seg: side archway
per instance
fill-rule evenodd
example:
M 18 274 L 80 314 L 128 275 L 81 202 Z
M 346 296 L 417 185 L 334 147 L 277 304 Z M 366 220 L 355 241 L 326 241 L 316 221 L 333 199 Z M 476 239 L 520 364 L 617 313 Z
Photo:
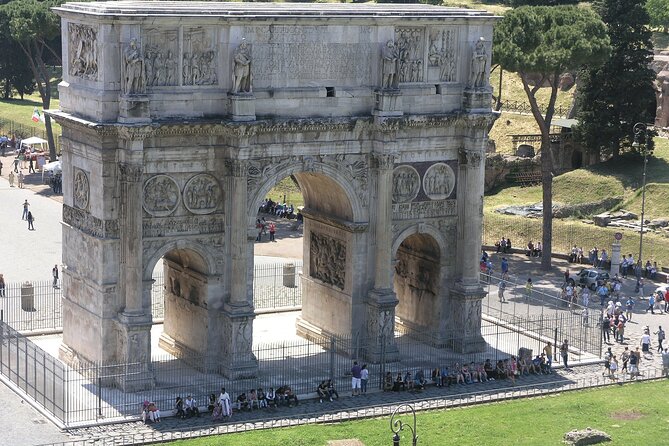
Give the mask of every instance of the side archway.
M 437 229 L 429 225 L 420 224 L 406 229 L 397 237 L 393 245 L 393 262 L 394 266 L 393 287 L 398 300 L 396 311 L 396 326 L 398 330 L 424 337 L 442 332 L 445 300 L 445 243 L 442 236 Z

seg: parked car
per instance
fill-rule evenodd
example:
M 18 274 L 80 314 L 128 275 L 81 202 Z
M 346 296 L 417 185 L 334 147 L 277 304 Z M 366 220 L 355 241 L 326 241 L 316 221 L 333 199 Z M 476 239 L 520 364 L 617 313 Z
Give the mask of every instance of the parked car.
M 603 270 L 590 268 L 585 268 L 575 275 L 572 275 L 571 277 L 577 285 L 583 285 L 594 291 L 596 287 L 598 281 L 604 281 L 610 279 L 609 273 Z

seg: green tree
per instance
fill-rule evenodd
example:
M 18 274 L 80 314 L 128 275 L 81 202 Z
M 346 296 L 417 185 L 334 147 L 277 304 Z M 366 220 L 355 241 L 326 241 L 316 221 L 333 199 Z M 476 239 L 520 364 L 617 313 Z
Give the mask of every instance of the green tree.
M 560 75 L 564 72 L 577 69 L 585 64 L 596 65 L 606 59 L 610 48 L 605 26 L 597 14 L 590 9 L 573 6 L 525 6 L 507 12 L 496 27 L 494 33 L 494 49 L 495 59 L 505 70 L 519 73 L 533 115 L 541 131 L 541 157 L 543 212 L 542 242 L 543 246 L 542 269 L 550 269 L 552 246 L 552 198 L 553 156 L 549 134 L 555 108 Z M 545 114 L 542 114 L 535 96 L 541 86 L 547 83 L 550 87 L 551 93 Z M 530 85 L 530 76 L 540 78 L 534 86 Z
M 6 15 L 9 25 L 4 31 L 17 43 L 24 55 L 24 62 L 29 66 L 35 80 L 37 89 L 40 95 L 44 109 L 50 109 L 51 93 L 51 73 L 47 65 L 62 65 L 60 50 L 60 18 L 50 10 L 57 5 L 58 0 L 41 1 L 35 0 L 14 0 L 1 7 L 0 14 Z M 56 161 L 56 151 L 51 120 L 49 116 L 45 116 L 45 126 L 51 161 Z
M 653 85 L 656 75 L 649 65 L 652 55 L 651 33 L 647 27 L 649 17 L 644 6 L 645 0 L 601 0 L 594 5 L 607 26 L 612 48 L 610 56 L 603 65 L 598 67 L 588 66 L 581 70 L 577 99 L 577 117 L 579 124 L 575 131 L 577 137 L 590 153 L 598 157 L 603 154 L 618 157 L 621 151 L 621 146 L 630 148 L 633 139 L 632 128 L 635 121 L 652 122 L 655 111 L 655 94 Z
M 24 59 L 23 53 L 17 43 L 11 39 L 4 36 L 0 35 L 0 52 L 3 56 L 0 60 L 0 87 L 4 99 L 10 99 L 15 91 L 21 99 L 27 94 L 32 94 L 35 88 L 35 84 L 32 71 L 28 65 L 23 63 L 18 62 Z
M 648 0 L 646 3 L 646 7 L 649 17 L 651 26 L 661 28 L 665 34 L 669 31 L 669 1 L 665 0 Z
M 508 4 L 513 7 L 528 6 L 548 6 L 571 5 L 579 4 L 579 0 L 508 0 Z

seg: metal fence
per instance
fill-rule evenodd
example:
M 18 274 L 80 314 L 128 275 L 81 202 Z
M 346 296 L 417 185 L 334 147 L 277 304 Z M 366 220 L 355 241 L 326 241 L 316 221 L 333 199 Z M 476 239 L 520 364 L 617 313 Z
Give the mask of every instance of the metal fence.
M 70 427 L 106 421 L 138 418 L 142 400 L 152 400 L 165 409 L 172 409 L 176 395 L 192 394 L 200 404 L 206 404 L 207 396 L 225 386 L 232 397 L 251 389 L 290 386 L 296 394 L 303 396 L 313 394 L 320 380 L 332 379 L 336 388 L 344 391 L 350 384 L 351 360 L 367 361 L 377 344 L 358 337 L 344 336 L 325 336 L 317 340 L 303 340 L 256 344 L 252 348 L 259 367 L 253 378 L 232 380 L 223 377 L 223 367 L 218 358 L 208 356 L 175 357 L 168 355 L 153 355 L 150 367 L 139 363 L 105 364 L 82 364 L 76 367 L 62 365 L 27 338 L 1 323 L 4 352 L 0 357 L 0 373 L 13 382 L 42 405 L 64 426 Z M 572 342 L 572 363 L 597 359 L 599 355 L 587 351 L 599 332 L 582 326 L 576 315 L 566 314 L 522 317 L 521 313 L 506 321 L 501 313 L 495 318 L 485 317 L 481 325 L 481 334 L 485 342 L 483 351 L 463 354 L 451 349 L 460 339 L 460 328 L 454 328 L 437 338 L 427 331 L 409 331 L 397 332 L 375 362 L 369 361 L 369 388 L 380 388 L 384 375 L 422 371 L 427 378 L 435 368 L 473 362 L 479 364 L 488 359 L 494 362 L 518 354 L 521 348 L 530 354 L 537 354 L 547 342 L 567 336 Z M 156 387 L 140 392 L 123 392 L 121 386 L 152 379 Z
M 4 321 L 15 330 L 22 332 L 56 332 L 62 330 L 62 291 L 60 287 L 55 288 L 52 281 L 32 281 L 27 288 L 26 283 L 10 282 L 6 284 L 5 297 L 0 297 L 0 310 Z M 257 313 L 300 310 L 302 302 L 302 290 L 300 277 L 302 270 L 302 260 L 283 263 L 259 264 L 254 267 L 254 305 Z M 151 291 L 152 315 L 154 322 L 159 323 L 164 320 L 164 278 L 161 273 L 155 276 Z M 21 296 L 22 287 L 30 292 L 32 297 Z
M 531 105 L 527 102 L 521 101 L 517 101 L 503 100 L 502 105 L 501 111 L 504 112 L 532 115 Z M 565 107 L 560 105 L 555 107 L 554 113 L 554 117 L 559 118 L 563 118 L 567 116 L 569 111 L 569 107 Z M 541 113 L 545 116 L 547 105 L 543 104 L 539 104 L 539 108 Z
M 327 409 L 319 405 L 317 409 L 308 412 L 300 411 L 299 415 L 293 416 L 286 414 L 275 416 L 266 412 L 256 411 L 253 418 L 221 423 L 212 422 L 193 426 L 182 426 L 177 430 L 167 430 L 157 429 L 146 432 L 103 435 L 48 444 L 51 446 L 110 446 L 155 444 L 187 439 L 286 427 L 358 420 L 369 418 L 389 417 L 398 407 L 400 403 L 388 403 L 384 404 L 359 404 L 355 408 L 339 409 Z M 619 386 L 635 382 L 667 379 L 662 369 L 653 368 L 645 371 L 643 375 L 631 380 L 615 380 L 599 375 L 566 379 L 557 378 L 546 382 L 523 385 L 519 383 L 512 387 L 505 387 L 493 390 L 485 389 L 470 391 L 471 387 L 462 388 L 468 390 L 453 394 L 428 396 L 420 393 L 402 401 L 412 403 L 414 410 L 419 411 L 462 407 L 477 404 L 507 401 L 522 398 L 543 396 L 570 391 L 612 386 Z M 406 409 L 397 411 L 404 414 Z
M 17 138 L 24 139 L 29 137 L 36 136 L 46 140 L 47 139 L 46 130 L 43 128 L 39 128 L 4 118 L 0 118 L 0 133 L 10 136 L 14 134 Z M 52 126 L 54 126 L 54 140 L 57 148 L 60 147 L 60 135 L 57 135 L 55 131 L 57 124 L 52 119 Z
M 595 227 L 573 220 L 553 219 L 552 247 L 553 253 L 569 254 L 573 246 L 582 247 L 586 254 L 592 247 L 607 247 L 611 245 L 615 232 L 621 232 L 619 228 L 607 227 Z M 528 218 L 494 213 L 490 214 L 486 213 L 483 219 L 482 245 L 492 246 L 503 237 L 510 238 L 515 247 L 524 248 L 529 241 L 542 241 L 542 218 Z M 658 259 L 658 263 L 667 257 L 669 250 L 669 239 L 659 234 L 646 233 L 644 237 L 644 255 L 646 259 Z M 639 232 L 624 231 L 624 236 L 621 242 L 621 252 L 638 254 L 639 246 Z
M 0 298 L 1 319 L 14 329 L 18 331 L 25 332 L 57 331 L 62 329 L 62 290 L 54 287 L 51 280 L 19 283 L 15 282 L 7 282 L 5 288 L 5 296 Z M 25 293 L 22 297 L 22 287 Z

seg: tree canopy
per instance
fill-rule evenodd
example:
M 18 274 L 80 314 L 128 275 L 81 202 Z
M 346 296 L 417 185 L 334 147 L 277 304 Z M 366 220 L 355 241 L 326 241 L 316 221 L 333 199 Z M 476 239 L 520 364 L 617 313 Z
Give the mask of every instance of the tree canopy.
M 665 0 L 648 0 L 646 3 L 646 7 L 649 17 L 649 22 L 651 26 L 661 28 L 666 34 L 669 28 L 669 1 Z
M 607 26 L 612 48 L 610 56 L 601 67 L 585 67 L 579 75 L 580 79 L 577 95 L 577 105 L 579 125 L 576 130 L 576 135 L 583 145 L 598 156 L 602 153 L 609 155 L 618 156 L 622 147 L 630 147 L 633 139 L 632 128 L 635 122 L 653 122 L 656 100 L 653 86 L 656 75 L 649 65 L 652 58 L 651 33 L 646 26 L 649 20 L 644 4 L 645 0 L 601 0 L 594 5 Z
M 9 26 L 2 30 L 5 34 L 16 42 L 24 55 L 24 61 L 32 72 L 44 109 L 50 109 L 51 91 L 51 72 L 47 65 L 61 65 L 60 18 L 50 9 L 59 4 L 61 0 L 49 0 L 45 1 L 31 0 L 13 0 L 0 7 L 0 15 L 5 16 L 1 21 L 7 20 Z M 45 116 L 45 125 L 51 160 L 56 160 L 55 140 L 49 116 Z
M 546 269 L 550 268 L 552 247 L 552 195 L 553 157 L 549 132 L 555 108 L 560 75 L 565 72 L 577 69 L 584 65 L 598 65 L 607 57 L 610 49 L 606 28 L 599 16 L 591 9 L 574 6 L 523 6 L 506 13 L 494 31 L 494 49 L 495 59 L 505 70 L 519 73 L 534 117 L 541 131 L 541 159 L 543 210 L 543 248 L 542 267 Z M 551 92 L 546 112 L 542 115 L 535 96 L 540 87 L 546 84 L 550 86 Z M 530 78 L 539 79 L 533 86 Z

